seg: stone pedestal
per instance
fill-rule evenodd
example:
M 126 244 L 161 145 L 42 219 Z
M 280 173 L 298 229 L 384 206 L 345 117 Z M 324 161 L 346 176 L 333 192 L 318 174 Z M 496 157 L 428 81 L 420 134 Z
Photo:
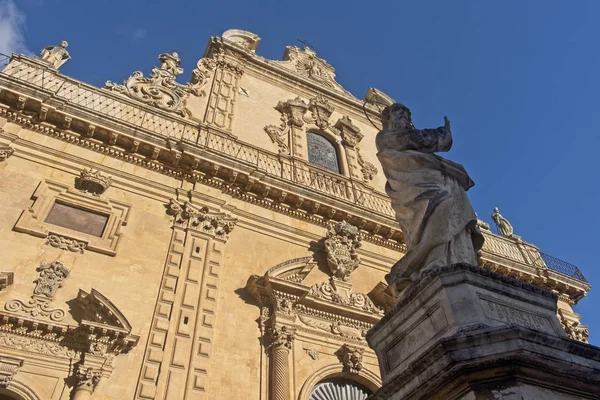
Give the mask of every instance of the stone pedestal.
M 424 274 L 403 292 L 398 303 L 367 335 L 367 340 L 378 356 L 383 385 L 369 400 L 452 399 L 478 400 L 483 399 L 539 400 L 554 399 L 600 399 L 600 348 L 568 339 L 557 318 L 556 294 L 537 287 L 469 264 L 457 264 L 452 266 L 436 268 Z

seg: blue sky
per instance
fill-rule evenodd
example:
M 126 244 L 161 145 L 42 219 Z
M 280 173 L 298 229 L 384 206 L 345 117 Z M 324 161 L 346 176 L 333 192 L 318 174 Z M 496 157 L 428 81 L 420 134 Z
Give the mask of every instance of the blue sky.
M 590 342 L 600 346 L 600 273 L 597 263 L 599 217 L 595 209 L 600 203 L 598 170 L 600 69 L 599 30 L 600 0 L 520 0 L 488 1 L 468 0 L 324 1 L 233 1 L 221 2 L 168 0 L 0 0 L 0 52 L 16 51 L 37 53 L 42 47 L 67 39 L 72 59 L 60 69 L 63 73 L 99 86 L 107 80 L 121 81 L 136 69 L 147 73 L 157 62 L 157 54 L 175 49 L 183 58 L 185 81 L 203 51 L 209 37 L 230 28 L 246 29 L 263 37 L 257 53 L 268 58 L 280 59 L 286 45 L 298 45 L 297 38 L 312 43 L 317 53 L 337 68 L 337 80 L 360 99 L 369 87 L 377 87 L 411 108 L 416 127 L 435 127 L 441 125 L 446 114 L 452 122 L 455 148 L 446 156 L 464 165 L 477 184 L 469 193 L 478 215 L 488 221 L 495 205 L 512 222 L 518 235 L 552 255 L 578 265 L 595 288 L 576 308 L 590 328 Z

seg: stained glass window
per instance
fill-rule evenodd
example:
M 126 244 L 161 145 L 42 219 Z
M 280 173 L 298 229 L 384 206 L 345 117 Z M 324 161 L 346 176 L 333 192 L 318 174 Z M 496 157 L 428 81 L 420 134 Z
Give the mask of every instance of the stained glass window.
M 332 143 L 324 137 L 316 133 L 311 132 L 307 132 L 308 156 L 309 163 L 316 165 L 336 173 L 340 173 L 338 161 L 338 157 L 336 149 Z

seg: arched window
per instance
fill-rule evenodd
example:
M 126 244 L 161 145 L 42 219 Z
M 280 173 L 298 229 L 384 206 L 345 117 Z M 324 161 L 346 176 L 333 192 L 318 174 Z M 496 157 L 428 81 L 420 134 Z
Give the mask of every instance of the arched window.
M 351 380 L 345 379 L 330 379 L 321 382 L 316 385 L 310 395 L 308 400 L 365 400 L 372 392 L 363 386 Z
M 308 159 L 309 163 L 326 169 L 336 173 L 340 173 L 337 150 L 333 144 L 326 138 L 314 132 L 307 132 L 307 137 Z

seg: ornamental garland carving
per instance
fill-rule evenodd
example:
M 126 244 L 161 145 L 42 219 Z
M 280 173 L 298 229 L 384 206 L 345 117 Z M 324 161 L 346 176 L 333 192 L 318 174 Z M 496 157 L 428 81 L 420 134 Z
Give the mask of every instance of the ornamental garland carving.
M 174 216 L 175 225 L 191 227 L 220 239 L 227 239 L 235 226 L 237 220 L 226 214 L 221 214 L 213 213 L 206 207 L 199 207 L 194 205 L 188 201 L 182 202 L 172 199 L 167 207 L 167 213 Z
M 78 356 L 78 352 L 68 348 L 56 342 L 40 339 L 20 336 L 6 332 L 0 332 L 0 347 L 8 348 L 16 350 L 21 350 L 40 354 L 72 358 L 76 358 Z
M 55 308 L 51 308 L 49 303 L 52 301 L 57 290 L 62 286 L 62 282 L 68 277 L 69 272 L 60 262 L 42 263 L 36 270 L 40 272 L 39 277 L 35 280 L 36 286 L 30 300 L 26 303 L 20 300 L 16 299 L 11 300 L 5 304 L 5 309 L 10 312 L 27 314 L 33 317 L 48 317 L 53 321 L 60 321 L 67 315 L 63 309 Z
M 361 245 L 361 239 L 358 228 L 345 221 L 341 221 L 330 227 L 327 233 L 325 241 L 325 248 L 327 255 L 327 263 L 335 279 L 346 281 L 350 281 L 350 274 L 359 266 L 360 260 L 356 251 Z
M 176 82 L 176 78 L 183 73 L 183 68 L 180 67 L 181 60 L 176 52 L 159 54 L 158 58 L 161 64 L 161 67 L 153 67 L 149 77 L 145 77 L 141 71 L 135 71 L 122 85 L 107 81 L 104 88 L 124 94 L 134 99 L 153 106 L 163 110 L 173 112 L 183 117 L 190 115 L 185 108 L 185 101 L 189 94 L 199 95 L 199 92 L 192 82 L 184 85 Z
M 358 163 L 361 168 L 361 172 L 365 181 L 369 181 L 373 180 L 378 171 L 374 164 L 364 160 L 360 152 L 360 150 L 357 146 L 356 150 L 357 158 Z
M 58 235 L 54 234 L 49 234 L 47 238 L 46 244 L 59 249 L 78 253 L 83 254 L 87 244 L 84 242 Z

